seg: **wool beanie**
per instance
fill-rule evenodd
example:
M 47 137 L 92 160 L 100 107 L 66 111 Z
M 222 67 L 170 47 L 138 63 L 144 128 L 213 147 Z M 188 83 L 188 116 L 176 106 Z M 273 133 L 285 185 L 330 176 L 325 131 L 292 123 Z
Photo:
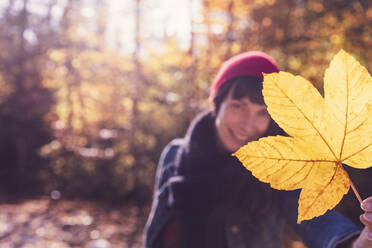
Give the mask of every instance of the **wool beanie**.
M 279 69 L 274 59 L 265 53 L 260 51 L 251 51 L 249 52 L 242 53 L 231 58 L 224 62 L 221 67 L 212 85 L 211 90 L 210 99 L 214 99 L 215 96 L 218 90 L 223 84 L 232 79 L 241 76 L 253 76 L 263 80 L 263 73 L 268 73 L 279 72 Z

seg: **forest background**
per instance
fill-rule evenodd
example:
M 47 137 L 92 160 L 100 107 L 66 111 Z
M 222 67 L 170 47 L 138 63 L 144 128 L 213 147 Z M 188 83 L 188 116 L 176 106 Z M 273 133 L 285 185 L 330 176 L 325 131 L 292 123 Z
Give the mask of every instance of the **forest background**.
M 189 123 L 199 112 L 208 107 L 207 99 L 211 82 L 222 62 L 233 55 L 250 50 L 262 50 L 274 57 L 282 70 L 301 75 L 310 80 L 321 92 L 324 72 L 333 56 L 342 48 L 351 54 L 372 73 L 372 2 L 368 0 L 285 0 L 186 0 L 178 5 L 171 1 L 129 0 L 122 1 L 96 0 L 3 0 L 0 6 L 0 189 L 1 199 L 34 199 L 45 196 L 54 199 L 79 199 L 120 205 L 131 204 L 145 209 L 141 214 L 145 217 L 148 212 L 153 190 L 154 175 L 161 150 L 173 138 L 183 136 Z M 360 170 L 347 169 L 363 198 L 372 194 L 372 169 Z M 360 211 L 357 200 L 350 192 L 338 208 L 357 222 Z M 176 20 L 172 14 L 184 19 L 175 26 Z M 158 18 L 157 27 L 153 18 Z

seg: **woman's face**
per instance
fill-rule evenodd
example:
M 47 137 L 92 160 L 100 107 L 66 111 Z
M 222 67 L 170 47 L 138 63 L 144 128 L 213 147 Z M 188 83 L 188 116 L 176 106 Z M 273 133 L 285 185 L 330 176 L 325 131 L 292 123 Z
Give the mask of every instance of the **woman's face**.
M 247 96 L 240 99 L 233 99 L 232 96 L 233 88 L 231 88 L 223 101 L 217 114 L 215 123 L 219 140 L 225 149 L 230 152 L 235 152 L 242 146 L 248 143 L 248 142 L 258 140 L 268 129 L 271 120 L 267 110 L 267 106 L 251 102 Z

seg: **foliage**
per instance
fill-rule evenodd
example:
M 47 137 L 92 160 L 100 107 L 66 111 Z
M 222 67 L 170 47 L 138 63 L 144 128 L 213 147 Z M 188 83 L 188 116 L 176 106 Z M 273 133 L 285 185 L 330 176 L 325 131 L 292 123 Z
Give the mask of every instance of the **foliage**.
M 145 204 L 150 201 L 156 164 L 162 148 L 173 138 L 183 136 L 190 121 L 197 113 L 206 108 L 210 83 L 221 63 L 227 58 L 240 52 L 255 49 L 263 50 L 273 56 L 279 63 L 281 69 L 302 75 L 314 82 L 321 82 L 319 72 L 324 70 L 331 56 L 342 47 L 349 51 L 370 68 L 371 47 L 370 28 L 372 20 L 372 6 L 370 1 L 331 1 L 309 0 L 305 1 L 245 0 L 216 1 L 200 0 L 201 11 L 192 13 L 191 27 L 187 47 L 182 46 L 176 36 L 165 32 L 154 37 L 151 22 L 144 23 L 145 17 L 149 17 L 154 11 L 146 6 L 153 2 L 146 0 L 124 0 L 120 10 L 124 17 L 132 18 L 133 27 L 112 36 L 112 28 L 108 23 L 112 15 L 108 6 L 110 1 L 91 1 L 15 0 L 1 5 L 0 12 L 0 28 L 5 31 L 0 34 L 0 118 L 2 125 L 0 132 L 0 178 L 3 190 L 9 193 L 16 188 L 18 192 L 31 191 L 44 194 L 57 188 L 65 196 L 70 196 L 106 199 L 135 199 Z M 364 175 L 356 171 L 350 171 L 361 192 L 367 192 L 371 184 L 366 178 L 372 174 L 368 169 Z M 133 39 L 133 44 L 125 44 L 122 37 L 127 41 Z M 318 89 L 322 89 L 322 84 L 314 84 Z M 87 8 L 92 14 L 86 15 Z
M 370 104 L 372 100 L 372 78 L 365 69 L 353 58 L 342 50 L 335 56 L 325 74 L 324 87 L 324 99 L 314 87 L 304 78 L 285 72 L 276 73 L 265 75 L 263 84 L 264 88 L 263 93 L 270 115 L 283 129 L 290 137 L 277 136 L 263 138 L 255 142 L 250 143 L 240 149 L 235 154 L 247 169 L 251 170 L 253 175 L 264 182 L 269 182 L 273 188 L 284 190 L 302 189 L 299 200 L 298 222 L 320 216 L 340 202 L 343 196 L 350 189 L 350 180 L 342 164 L 346 164 L 355 168 L 364 169 L 371 167 L 372 159 L 372 125 Z

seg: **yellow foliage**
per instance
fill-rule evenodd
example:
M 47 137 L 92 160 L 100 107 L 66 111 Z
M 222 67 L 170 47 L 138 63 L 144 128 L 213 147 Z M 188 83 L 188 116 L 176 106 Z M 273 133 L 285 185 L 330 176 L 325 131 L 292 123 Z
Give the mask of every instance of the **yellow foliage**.
M 288 60 L 289 67 L 293 70 L 297 70 L 301 68 L 302 64 L 300 59 L 294 57 L 290 57 Z
M 272 19 L 268 17 L 264 17 L 266 18 L 263 18 L 262 23 L 261 23 L 263 27 L 267 27 L 271 26 L 272 22 Z
M 372 8 L 369 8 L 366 13 L 366 15 L 368 19 L 372 19 Z
M 341 50 L 333 59 L 325 73 L 324 82 L 324 99 L 309 81 L 299 76 L 295 76 L 287 72 L 276 73 L 265 75 L 263 94 L 271 116 L 290 137 L 279 136 L 262 138 L 258 141 L 252 142 L 242 147 L 234 154 L 252 174 L 260 180 L 269 183 L 273 188 L 284 190 L 302 189 L 299 200 L 298 222 L 322 215 L 329 209 L 334 208 L 348 191 L 350 186 L 350 180 L 342 164 L 346 164 L 353 167 L 364 169 L 372 166 L 372 110 L 370 106 L 372 98 L 372 79 L 367 70 L 356 61 L 352 56 Z
M 66 51 L 65 51 L 62 49 L 58 50 L 54 50 L 49 53 L 49 56 L 51 60 L 56 62 L 59 63 L 64 63 L 66 59 L 67 56 Z
M 318 13 L 324 10 L 324 7 L 322 3 L 316 2 L 315 1 L 313 2 L 310 1 L 308 4 L 309 11 L 310 10 L 311 10 Z
M 331 34 L 330 40 L 333 45 L 338 45 L 342 43 L 343 41 L 342 39 L 344 38 L 340 35 L 334 34 L 332 36 Z
M 10 95 L 13 89 L 12 88 L 9 84 L 6 83 L 1 74 L 0 75 L 0 103 L 2 102 L 3 98 L 5 98 L 9 95 Z
M 231 47 L 231 52 L 234 54 L 238 54 L 241 50 L 241 44 L 239 43 L 234 42 Z
M 44 72 L 44 80 L 43 85 L 54 90 L 57 102 L 55 106 L 55 113 L 60 121 L 65 122 L 72 133 L 79 134 L 89 129 L 94 130 L 103 122 L 109 121 L 123 123 L 128 122 L 128 118 L 123 119 L 121 111 L 123 107 L 121 103 L 124 95 L 130 95 L 130 91 L 133 83 L 128 81 L 129 75 L 134 69 L 134 64 L 129 56 L 124 56 L 109 50 L 101 51 L 88 49 L 84 50 L 74 48 L 66 49 L 50 50 L 49 55 L 51 62 Z

